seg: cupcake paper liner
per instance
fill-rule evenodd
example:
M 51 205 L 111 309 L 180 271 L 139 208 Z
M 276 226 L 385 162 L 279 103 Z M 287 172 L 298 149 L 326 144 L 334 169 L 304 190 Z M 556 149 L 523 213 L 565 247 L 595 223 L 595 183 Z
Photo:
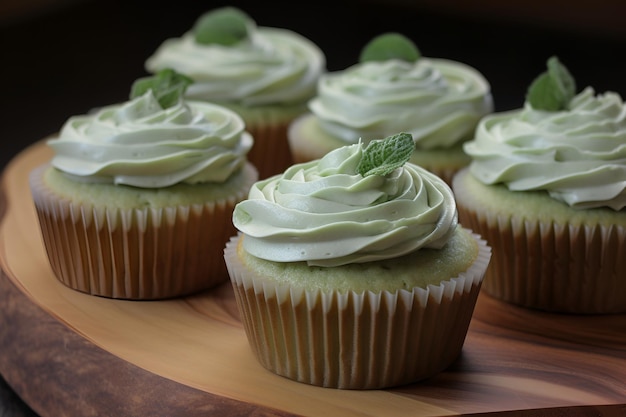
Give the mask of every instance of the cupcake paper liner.
M 287 136 L 288 122 L 278 122 L 271 124 L 266 124 L 258 122 L 247 125 L 247 129 L 254 138 L 254 144 L 247 156 L 248 160 L 256 167 L 259 173 L 259 179 L 264 179 L 283 172 L 293 164 L 291 153 L 287 141 Z
M 33 171 L 30 178 L 31 189 L 41 229 L 44 246 L 53 271 L 58 280 L 70 288 L 89 294 L 112 298 L 145 300 L 169 298 L 189 294 L 210 288 L 227 280 L 228 276 L 222 255 L 224 243 L 236 232 L 230 219 L 235 204 L 246 196 L 247 190 L 227 200 L 202 204 L 175 207 L 122 209 L 78 204 L 63 198 L 49 189 L 42 178 L 47 165 Z
M 457 204 L 461 224 L 473 230 L 487 240 L 493 249 L 493 255 L 482 288 L 491 296 L 520 306 L 554 312 L 583 314 L 626 313 L 626 254 L 626 228 L 618 225 L 605 226 L 598 224 L 578 225 L 547 222 L 492 212 L 480 204 L 477 197 L 456 186 Z
M 477 235 L 473 235 L 479 244 L 479 253 L 476 260 L 465 273 L 424 289 L 372 292 L 334 292 L 307 291 L 301 288 L 273 283 L 251 271 L 239 259 L 237 253 L 238 237 L 234 237 L 226 246 L 224 253 L 245 331 L 252 350 L 263 367 L 279 375 L 307 384 L 342 389 L 377 389 L 405 384 L 428 378 L 449 366 L 461 352 L 486 267 L 489 263 L 490 249 Z

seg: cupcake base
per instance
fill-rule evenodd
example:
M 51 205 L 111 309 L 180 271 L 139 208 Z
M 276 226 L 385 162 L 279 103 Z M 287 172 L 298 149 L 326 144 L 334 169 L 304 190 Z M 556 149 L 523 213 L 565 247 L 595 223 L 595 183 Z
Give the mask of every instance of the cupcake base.
M 483 289 L 494 297 L 520 306 L 554 312 L 584 314 L 626 313 L 626 259 L 622 254 L 626 253 L 626 225 L 616 223 L 620 213 L 599 209 L 583 211 L 572 209 L 540 192 L 512 192 L 501 186 L 487 186 L 474 179 L 468 170 L 463 170 L 453 179 L 453 189 L 456 196 L 460 222 L 483 236 L 493 248 L 493 257 L 486 274 Z M 620 222 L 626 221 L 626 217 L 622 212 Z
M 222 255 L 224 243 L 236 232 L 230 220 L 234 205 L 245 197 L 250 186 L 256 179 L 256 172 L 250 164 L 241 173 L 241 187 L 232 197 L 218 201 L 175 206 L 126 208 L 97 206 L 69 199 L 50 187 L 45 178 L 49 165 L 35 168 L 30 177 L 31 189 L 46 251 L 53 271 L 58 280 L 70 288 L 89 294 L 111 298 L 146 300 L 170 298 L 189 294 L 208 289 L 227 280 L 228 276 Z
M 299 382 L 325 387 L 344 389 L 379 389 L 411 383 L 434 375 L 449 366 L 461 352 L 490 253 L 484 241 L 474 235 L 479 247 L 477 257 L 465 273 L 436 285 L 408 290 L 373 292 L 308 291 L 291 285 L 279 284 L 258 276 L 241 262 L 238 253 L 241 236 L 235 237 L 226 246 L 225 257 L 244 327 L 251 347 L 261 365 L 272 372 Z

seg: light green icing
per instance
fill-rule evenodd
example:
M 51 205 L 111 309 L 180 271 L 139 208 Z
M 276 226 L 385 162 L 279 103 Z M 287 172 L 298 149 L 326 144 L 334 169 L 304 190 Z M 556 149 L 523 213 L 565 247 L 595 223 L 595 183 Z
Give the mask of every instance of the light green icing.
M 212 102 L 235 102 L 248 107 L 305 102 L 315 94 L 316 86 L 319 77 L 325 70 L 326 61 L 323 52 L 313 43 L 297 33 L 285 29 L 251 26 L 248 38 L 229 46 L 214 44 L 203 45 L 195 42 L 193 33 L 189 32 L 180 37 L 166 40 L 144 64 L 149 72 L 155 73 L 164 68 L 171 68 L 192 78 L 195 82 L 186 91 L 187 98 Z
M 331 266 L 372 261 L 398 257 L 421 248 L 440 248 L 446 243 L 457 225 L 457 212 L 451 190 L 444 181 L 418 166 L 408 163 L 385 176 L 375 175 L 364 177 L 355 172 L 365 146 L 361 143 L 335 149 L 321 159 L 292 166 L 284 173 L 256 183 L 251 189 L 248 199 L 236 206 L 233 217 L 234 225 L 246 235 L 245 249 L 256 257 L 277 262 L 290 262 L 305 261 L 310 265 Z
M 468 66 L 457 62 L 441 59 L 421 58 L 414 63 L 393 59 L 387 61 L 359 63 L 345 70 L 325 74 L 320 78 L 317 97 L 310 102 L 310 109 L 319 119 L 324 130 L 348 144 L 382 138 L 397 132 L 411 133 L 419 149 L 446 148 L 470 137 L 480 118 L 493 111 L 493 102 L 489 84 L 479 72 Z
M 439 249 L 425 249 L 396 258 L 365 263 L 353 263 L 332 268 L 309 266 L 304 262 L 272 262 L 255 257 L 246 252 L 240 244 L 238 253 L 243 262 L 260 277 L 265 277 L 274 283 L 285 284 L 310 291 L 319 290 L 323 291 L 356 292 L 370 291 L 374 292 L 387 291 L 393 292 L 400 289 L 425 288 L 429 285 L 437 285 L 466 271 L 476 258 L 478 253 L 478 245 L 466 229 L 458 227 L 446 245 Z M 243 236 L 243 245 L 248 236 Z
M 555 199 L 576 208 L 610 207 L 615 210 L 622 210 L 626 205 L 626 109 L 620 96 L 612 91 L 596 96 L 593 89 L 588 87 L 572 99 L 567 110 L 557 111 L 534 110 L 527 102 L 523 109 L 491 115 L 484 118 L 477 128 L 475 139 L 465 144 L 465 150 L 472 158 L 471 173 L 485 184 L 503 184 L 513 191 L 544 190 Z
M 103 182 L 147 188 L 160 188 L 183 182 L 192 184 L 209 182 L 222 183 L 242 167 L 254 140 L 244 129 L 244 123 L 237 114 L 223 107 L 207 103 L 179 101 L 177 105 L 163 110 L 150 90 L 143 95 L 127 102 L 102 108 L 97 113 L 71 117 L 64 125 L 58 137 L 47 142 L 55 153 L 51 164 L 77 180 L 89 182 Z

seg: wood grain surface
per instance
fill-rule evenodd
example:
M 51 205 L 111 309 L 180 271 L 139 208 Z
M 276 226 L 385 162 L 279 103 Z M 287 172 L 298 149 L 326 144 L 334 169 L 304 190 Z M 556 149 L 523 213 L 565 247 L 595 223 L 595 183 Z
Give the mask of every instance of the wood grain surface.
M 3 175 L 0 238 L 0 372 L 20 396 L 41 416 L 122 416 L 145 415 L 190 416 L 210 415 L 309 416 L 434 416 L 499 414 L 509 416 L 626 416 L 626 315 L 588 316 L 556 315 L 512 307 L 481 293 L 461 357 L 449 369 L 424 382 L 386 390 L 368 391 L 346 391 L 307 386 L 269 373 L 256 362 L 246 340 L 229 283 L 208 292 L 178 300 L 139 302 L 106 299 L 82 294 L 66 288 L 53 277 L 44 252 L 28 188 L 27 172 L 52 156 L 44 143 L 35 144 L 13 160 Z

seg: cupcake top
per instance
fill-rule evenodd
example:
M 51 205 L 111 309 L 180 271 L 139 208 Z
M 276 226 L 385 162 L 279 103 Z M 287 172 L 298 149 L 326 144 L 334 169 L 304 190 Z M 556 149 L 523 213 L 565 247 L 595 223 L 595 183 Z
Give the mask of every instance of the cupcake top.
M 342 71 L 333 72 L 322 75 L 318 84 L 318 95 L 310 103 L 310 109 L 317 117 L 323 129 L 332 136 L 339 138 L 349 144 L 355 143 L 360 139 L 365 141 L 386 136 L 393 132 L 406 132 L 412 135 L 418 148 L 426 149 L 451 147 L 460 141 L 469 138 L 480 118 L 493 111 L 493 102 L 489 84 L 479 72 L 469 66 L 454 61 L 422 57 L 419 51 L 409 39 L 397 33 L 386 33 L 375 38 L 362 49 L 359 63 Z
M 326 62 L 324 54 L 314 43 L 292 31 L 278 28 L 260 27 L 242 11 L 231 7 L 227 7 L 211 11 L 200 17 L 192 29 L 181 37 L 166 40 L 144 64 L 149 72 L 156 72 L 165 68 L 172 68 L 194 80 L 194 84 L 189 87 L 186 93 L 187 98 L 214 102 L 232 102 L 247 106 L 260 106 L 274 104 L 287 104 L 304 102 L 314 95 L 318 78 L 325 69 Z
M 469 169 L 477 179 L 486 184 L 503 184 L 513 191 L 544 190 L 555 199 L 575 208 L 609 207 L 617 211 L 626 207 L 626 109 L 619 94 L 612 92 L 597 95 L 591 86 L 576 94 L 576 82 L 567 69 L 555 56 L 547 61 L 548 70 L 537 78 L 530 86 L 523 108 L 488 116 L 481 121 L 476 131 L 475 139 L 465 144 L 465 150 L 473 159 Z
M 248 253 L 261 259 L 278 262 L 293 262 L 304 261 L 310 265 L 329 267 L 394 258 L 422 248 L 442 248 L 457 228 L 457 211 L 451 190 L 441 179 L 414 164 L 406 163 L 415 146 L 410 134 L 402 133 L 383 140 L 374 140 L 367 147 L 361 142 L 335 149 L 319 160 L 292 166 L 283 173 L 256 183 L 251 189 L 248 199 L 238 204 L 234 210 L 233 223 L 245 236 L 244 247 Z
M 76 180 L 87 182 L 122 184 L 145 188 L 159 188 L 181 183 L 196 183 L 223 182 L 240 169 L 246 161 L 246 156 L 253 143 L 252 137 L 245 131 L 242 119 L 231 111 L 217 105 L 184 100 L 180 97 L 191 80 L 171 70 L 164 70 L 155 76 L 139 80 L 134 84 L 130 99 L 126 102 L 104 107 L 91 114 L 71 117 L 63 126 L 58 137 L 47 142 L 55 153 L 51 163 L 56 168 Z

